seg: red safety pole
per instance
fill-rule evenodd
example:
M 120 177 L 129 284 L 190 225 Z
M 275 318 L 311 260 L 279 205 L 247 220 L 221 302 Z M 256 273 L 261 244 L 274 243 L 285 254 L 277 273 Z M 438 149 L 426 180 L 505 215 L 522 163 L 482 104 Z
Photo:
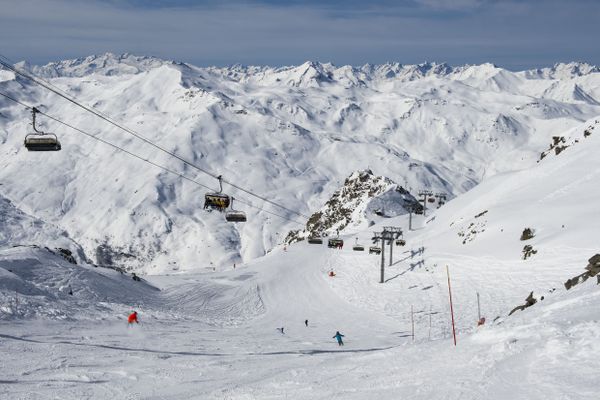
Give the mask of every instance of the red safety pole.
M 456 339 L 455 324 L 453 311 L 453 307 L 451 291 L 450 279 L 448 266 L 446 266 L 447 273 L 448 279 L 449 296 L 452 325 L 452 329 L 453 335 L 454 343 L 455 347 L 457 343 Z

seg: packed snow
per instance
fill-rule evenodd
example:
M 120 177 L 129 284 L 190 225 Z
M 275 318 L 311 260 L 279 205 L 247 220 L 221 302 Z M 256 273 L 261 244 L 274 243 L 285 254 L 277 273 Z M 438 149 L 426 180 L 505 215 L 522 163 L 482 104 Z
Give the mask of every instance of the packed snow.
M 584 273 L 589 260 L 600 251 L 599 189 L 600 107 L 591 100 L 600 98 L 598 69 L 584 64 L 563 64 L 547 69 L 513 73 L 491 65 L 452 67 L 441 64 L 342 67 L 310 62 L 298 67 L 273 68 L 261 67 L 200 68 L 143 57 L 108 55 L 29 68 L 55 85 L 134 127 L 177 153 L 240 182 L 304 214 L 331 216 L 323 233 L 344 240 L 342 250 L 300 241 L 283 244 L 288 231 L 311 228 L 248 209 L 249 223 L 228 225 L 220 213 L 201 210 L 202 189 L 70 132 L 61 134 L 63 151 L 51 154 L 29 153 L 22 148 L 22 132 L 27 131 L 27 113 L 0 99 L 0 399 L 283 399 L 597 399 L 600 280 L 594 273 L 566 290 L 565 282 Z M 0 89 L 26 102 L 45 105 L 47 111 L 212 185 L 206 178 L 141 145 L 13 75 L 0 73 Z M 385 246 L 385 283 L 380 283 L 381 256 L 352 250 L 355 243 L 371 247 L 373 234 L 389 226 L 402 228 L 405 245 Z M 406 213 L 421 188 L 448 193 L 448 203 L 427 203 L 425 215 Z M 454 347 L 449 299 L 450 278 L 457 340 Z M 127 324 L 127 315 L 137 310 L 140 324 Z M 536 303 L 508 316 L 529 297 Z M 337 331 L 344 335 L 342 347 L 333 338 Z

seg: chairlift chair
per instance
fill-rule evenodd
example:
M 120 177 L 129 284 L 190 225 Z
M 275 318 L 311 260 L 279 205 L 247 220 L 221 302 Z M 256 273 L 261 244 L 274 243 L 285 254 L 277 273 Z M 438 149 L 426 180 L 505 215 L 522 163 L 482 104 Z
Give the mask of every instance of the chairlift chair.
M 309 237 L 307 241 L 308 241 L 309 244 L 322 244 L 323 242 L 322 238 L 318 237 Z
M 246 222 L 247 218 L 245 212 L 236 210 L 233 209 L 233 202 L 234 198 L 232 196 L 231 199 L 231 210 L 227 211 L 225 217 L 228 222 Z
M 33 129 L 35 133 L 27 134 L 24 140 L 24 145 L 28 151 L 57 151 L 61 150 L 61 145 L 56 135 L 51 133 L 47 133 L 40 131 L 36 127 L 36 113 L 40 113 L 35 106 L 32 110 L 32 123 Z
M 397 246 L 405 246 L 406 242 L 404 239 L 397 239 L 396 242 L 395 242 Z
M 362 245 L 358 244 L 358 238 L 356 238 L 356 241 L 354 246 L 353 247 L 353 251 L 364 251 L 365 249 L 366 248 Z
M 381 249 L 380 247 L 372 246 L 370 247 L 369 248 L 369 254 L 381 254 Z
M 206 193 L 205 198 L 204 209 L 215 209 L 222 212 L 230 206 L 231 202 L 231 198 L 227 195 L 222 193 L 222 177 L 220 176 L 216 178 L 219 180 L 220 188 L 219 192 L 211 193 Z
M 329 239 L 328 242 L 328 247 L 331 248 L 337 248 L 344 245 L 342 244 L 344 243 L 342 239 Z

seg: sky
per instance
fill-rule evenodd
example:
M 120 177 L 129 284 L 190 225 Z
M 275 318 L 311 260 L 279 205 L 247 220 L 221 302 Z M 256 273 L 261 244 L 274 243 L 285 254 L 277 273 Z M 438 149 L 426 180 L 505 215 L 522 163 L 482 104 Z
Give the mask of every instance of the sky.
M 221 0 L 0 0 L 0 53 L 12 60 L 38 64 L 108 52 L 155 56 L 165 59 L 186 62 L 200 66 L 241 64 L 248 65 L 298 65 L 308 60 L 332 63 L 339 66 L 398 62 L 404 64 L 427 62 L 445 62 L 453 65 L 491 63 L 512 70 L 550 66 L 558 62 L 581 61 L 600 66 L 600 0 L 304 0 Z

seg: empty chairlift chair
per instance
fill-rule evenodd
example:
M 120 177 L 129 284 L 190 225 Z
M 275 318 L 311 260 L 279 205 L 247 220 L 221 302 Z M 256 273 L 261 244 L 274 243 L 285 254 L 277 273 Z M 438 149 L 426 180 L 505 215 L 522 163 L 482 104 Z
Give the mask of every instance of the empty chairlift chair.
M 40 112 L 34 107 L 32 110 L 32 122 L 34 133 L 27 134 L 24 140 L 24 144 L 28 151 L 57 151 L 61 150 L 61 145 L 56 135 L 51 133 L 47 133 L 40 131 L 36 128 L 36 113 Z
M 365 249 L 366 248 L 362 245 L 358 243 L 358 238 L 356 238 L 356 242 L 354 246 L 353 247 L 353 251 L 364 251 Z
M 220 188 L 219 192 L 209 193 L 205 193 L 205 198 L 204 209 L 224 211 L 230 206 L 231 202 L 231 198 L 227 195 L 222 193 L 222 178 L 220 175 L 217 179 L 219 180 Z
M 233 202 L 234 198 L 232 196 L 231 198 L 231 208 L 228 212 L 227 210 L 225 217 L 227 221 L 232 222 L 246 222 L 247 220 L 246 213 L 242 211 L 234 210 L 233 207 Z
M 308 237 L 307 241 L 308 241 L 309 244 L 321 244 L 323 243 L 323 239 L 319 237 Z

